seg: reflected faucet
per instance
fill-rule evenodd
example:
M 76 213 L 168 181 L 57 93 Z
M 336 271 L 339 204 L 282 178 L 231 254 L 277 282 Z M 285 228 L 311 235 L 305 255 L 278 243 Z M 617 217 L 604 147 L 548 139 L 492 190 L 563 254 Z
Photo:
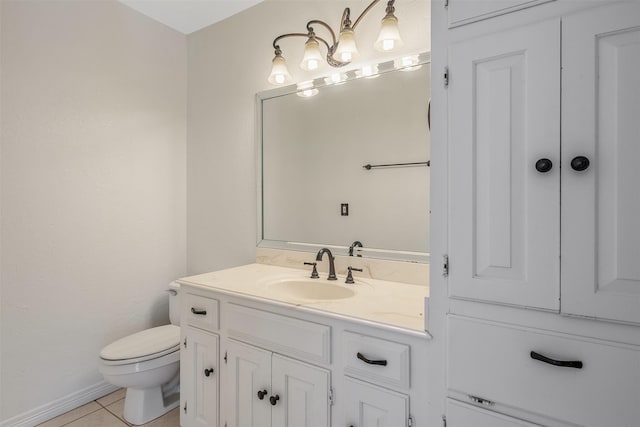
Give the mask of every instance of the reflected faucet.
M 331 252 L 328 248 L 323 248 L 317 253 L 316 260 L 317 262 L 321 262 L 323 256 L 326 252 L 328 254 L 329 264 L 329 274 L 327 280 L 337 280 L 337 275 L 336 277 L 335 270 L 334 257 Z
M 358 241 L 354 241 L 349 248 L 349 256 L 353 256 L 355 246 L 356 247 L 363 247 L 363 246 L 362 242 Z M 361 253 L 356 256 L 358 257 L 362 257 Z

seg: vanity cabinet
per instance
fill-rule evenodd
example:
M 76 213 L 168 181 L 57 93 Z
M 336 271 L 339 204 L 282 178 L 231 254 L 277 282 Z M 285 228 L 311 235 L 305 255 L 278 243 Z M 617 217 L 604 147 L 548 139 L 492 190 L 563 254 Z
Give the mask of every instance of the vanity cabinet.
M 181 406 L 180 421 L 182 426 L 199 427 L 218 427 L 218 421 L 219 363 L 218 365 L 219 347 L 218 322 L 219 321 L 218 300 L 183 292 L 181 299 L 182 303 L 181 316 L 182 321 L 181 330 L 180 371 L 181 384 L 180 395 Z
M 341 349 L 344 366 L 345 414 L 347 427 L 364 427 L 371 426 L 390 427 L 406 425 L 409 418 L 409 396 L 405 393 L 409 390 L 410 370 L 410 345 L 391 341 L 350 331 L 343 331 L 342 336 L 342 344 Z M 393 391 L 389 388 L 394 388 L 402 392 Z
M 345 416 L 346 426 L 351 427 L 359 427 L 378 426 L 383 427 L 406 426 L 409 415 L 409 396 L 365 382 L 354 379 L 350 377 L 346 377 L 344 381 L 345 405 Z
M 199 345 L 197 351 L 208 355 L 195 357 L 186 350 L 181 379 L 188 411 L 181 417 L 181 427 L 217 426 L 222 427 L 372 427 L 431 427 L 438 414 L 429 413 L 429 405 L 423 403 L 426 399 L 429 336 L 423 331 L 404 329 L 321 310 L 254 297 L 236 292 L 209 288 L 205 277 L 202 284 L 181 281 L 181 289 L 191 298 L 183 305 L 182 330 L 188 343 L 206 341 L 212 346 Z M 215 368 L 215 377 L 207 378 L 201 372 L 210 365 Z M 193 315 L 191 307 L 208 314 Z M 204 389 L 203 385 L 216 384 L 212 390 Z M 194 322 L 202 326 L 206 323 L 208 329 L 192 326 Z M 195 367 L 191 360 L 205 360 Z M 195 415 L 207 410 L 212 411 L 205 416 Z M 215 382 L 202 382 L 212 378 Z
M 182 343 L 180 358 L 181 394 L 181 425 L 196 427 L 218 427 L 218 400 L 219 378 L 218 366 L 219 342 L 218 336 L 192 327 L 186 327 L 181 339 Z
M 223 387 L 225 391 L 224 402 L 221 418 L 227 427 L 260 427 L 283 426 L 316 427 L 330 427 L 329 408 L 330 374 L 328 370 L 317 367 L 244 343 L 229 339 L 224 344 Z
M 640 199 L 637 185 L 640 179 L 637 112 L 640 108 L 640 7 L 637 3 L 621 3 L 573 14 L 456 43 L 450 47 L 449 123 L 451 183 L 450 219 L 451 223 L 449 292 L 451 297 L 500 303 L 620 322 L 640 323 Z

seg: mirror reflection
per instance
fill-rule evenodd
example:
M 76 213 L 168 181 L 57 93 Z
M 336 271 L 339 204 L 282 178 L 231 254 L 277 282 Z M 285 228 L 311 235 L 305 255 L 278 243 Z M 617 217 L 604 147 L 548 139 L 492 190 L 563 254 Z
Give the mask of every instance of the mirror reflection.
M 430 93 L 430 70 L 428 63 L 411 69 L 382 72 L 374 77 L 355 78 L 339 84 L 328 84 L 313 91 L 282 93 L 273 91 L 259 95 L 262 126 L 261 187 L 262 221 L 260 246 L 287 247 L 297 250 L 305 250 L 298 243 L 348 247 L 355 241 L 361 241 L 364 247 L 363 255 L 387 258 L 385 253 L 370 249 L 406 252 L 405 257 L 395 255 L 390 258 L 411 258 L 412 253 L 428 254 L 429 250 L 429 166 L 430 143 L 427 116 Z

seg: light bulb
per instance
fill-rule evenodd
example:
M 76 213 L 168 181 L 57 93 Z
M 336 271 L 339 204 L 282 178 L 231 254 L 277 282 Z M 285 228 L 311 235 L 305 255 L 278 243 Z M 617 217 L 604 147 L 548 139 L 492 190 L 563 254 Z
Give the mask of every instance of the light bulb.
M 269 83 L 276 85 L 281 85 L 292 81 L 292 78 L 287 68 L 285 59 L 282 56 L 279 50 L 276 50 L 276 54 L 272 62 L 272 69 L 268 79 Z
M 350 27 L 346 27 L 340 34 L 337 47 L 335 54 L 341 62 L 350 62 L 358 55 L 358 51 L 356 43 L 354 31 Z
M 310 37 L 305 44 L 303 58 L 299 66 L 304 70 L 308 71 L 312 71 L 318 69 L 323 58 L 319 48 L 319 44 L 315 37 Z
M 402 47 L 403 43 L 399 31 L 397 18 L 390 11 L 382 20 L 381 29 L 377 40 L 374 45 L 375 49 L 379 51 L 388 52 L 398 48 Z

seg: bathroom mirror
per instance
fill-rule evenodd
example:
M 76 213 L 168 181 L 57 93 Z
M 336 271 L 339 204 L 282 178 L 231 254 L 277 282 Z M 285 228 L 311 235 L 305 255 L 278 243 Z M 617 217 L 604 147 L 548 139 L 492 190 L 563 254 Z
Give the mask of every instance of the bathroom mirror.
M 365 249 L 356 251 L 363 256 L 427 262 L 429 249 L 429 166 L 430 140 L 427 119 L 430 90 L 429 53 L 415 56 L 418 65 L 398 70 L 399 60 L 377 65 L 378 75 L 361 77 L 362 71 L 343 73 L 350 79 L 337 85 L 319 78 L 303 87 L 293 86 L 258 94 L 258 203 L 259 209 L 258 246 L 314 251 L 320 246 L 330 247 L 335 254 L 346 254 L 349 246 L 355 241 L 361 241 Z

